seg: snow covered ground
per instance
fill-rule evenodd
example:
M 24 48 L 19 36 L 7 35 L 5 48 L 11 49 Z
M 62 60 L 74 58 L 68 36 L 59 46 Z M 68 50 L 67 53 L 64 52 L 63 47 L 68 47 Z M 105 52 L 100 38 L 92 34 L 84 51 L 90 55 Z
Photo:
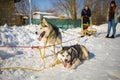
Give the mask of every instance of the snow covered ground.
M 96 37 L 92 36 L 88 37 L 89 36 L 86 36 L 82 38 L 77 38 L 78 37 L 81 35 L 77 33 L 81 32 L 80 31 L 80 28 L 73 29 L 69 29 L 64 32 L 66 33 L 62 33 L 63 42 L 70 40 L 75 38 L 77 39 L 64 43 L 63 44 L 63 46 L 67 46 L 77 44 L 85 45 L 90 52 L 90 60 L 87 60 L 82 63 L 76 70 L 71 70 L 64 68 L 62 64 L 58 65 L 52 68 L 48 66 L 50 65 L 48 64 L 52 63 L 52 52 L 49 50 L 52 48 L 47 49 L 46 52 L 46 58 L 45 56 L 46 64 L 46 69 L 40 72 L 36 72 L 25 70 L 18 69 L 16 70 L 13 69 L 9 70 L 0 70 L 0 80 L 120 80 L 120 24 L 117 25 L 117 31 L 116 38 L 114 39 L 109 39 L 105 38 L 106 34 L 107 26 L 107 24 L 102 24 L 104 25 L 96 26 L 92 26 L 95 27 L 97 30 L 97 35 Z M 37 49 L 25 48 L 0 48 L 0 68 L 9 67 L 16 67 L 16 66 L 28 68 L 40 69 L 40 66 L 41 68 L 43 64 L 38 51 Z M 37 40 L 38 35 L 37 37 L 34 33 L 36 31 L 37 25 L 27 26 L 18 27 L 14 26 L 13 27 L 9 27 L 6 25 L 3 26 L 0 26 L 0 46 L 29 46 L 42 45 L 42 43 Z M 56 48 L 58 48 L 57 45 Z

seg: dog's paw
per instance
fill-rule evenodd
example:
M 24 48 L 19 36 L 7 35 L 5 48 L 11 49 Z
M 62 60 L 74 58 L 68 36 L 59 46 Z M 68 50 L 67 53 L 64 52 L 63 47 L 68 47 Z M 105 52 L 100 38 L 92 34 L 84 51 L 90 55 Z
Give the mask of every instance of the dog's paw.
M 55 62 L 49 65 L 50 67 L 54 67 L 56 65 L 62 63 L 57 59 L 56 58 Z
M 76 69 L 76 66 L 73 65 L 69 68 L 72 70 Z
M 71 68 L 71 66 L 69 63 L 66 68 L 69 68 L 67 69 Z
M 53 67 L 57 64 L 55 63 L 53 63 L 49 65 L 49 67 Z
M 61 61 L 57 59 L 55 62 L 55 64 L 60 64 L 61 62 Z

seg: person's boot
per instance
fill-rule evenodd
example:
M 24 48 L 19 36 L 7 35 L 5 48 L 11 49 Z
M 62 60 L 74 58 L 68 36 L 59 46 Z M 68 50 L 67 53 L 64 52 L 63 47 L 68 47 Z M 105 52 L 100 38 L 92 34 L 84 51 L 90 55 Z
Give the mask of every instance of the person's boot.
M 109 38 L 109 34 L 107 34 L 106 38 Z
M 111 38 L 115 38 L 115 36 L 113 35 L 111 36 L 109 37 Z

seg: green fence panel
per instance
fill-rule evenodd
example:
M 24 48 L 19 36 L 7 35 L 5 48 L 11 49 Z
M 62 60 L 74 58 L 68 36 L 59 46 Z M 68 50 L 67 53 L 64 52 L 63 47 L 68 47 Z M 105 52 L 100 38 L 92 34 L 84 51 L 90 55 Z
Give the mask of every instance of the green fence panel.
M 65 29 L 73 28 L 80 27 L 81 27 L 81 21 L 79 20 L 65 19 L 55 19 L 45 18 L 47 21 L 55 25 L 60 28 Z M 32 24 L 36 24 L 39 25 L 40 23 L 40 19 L 32 19 Z M 30 24 L 29 23 L 29 19 L 25 20 L 26 25 Z
M 64 29 L 73 28 L 80 27 L 81 25 L 81 21 L 79 20 L 65 19 L 50 19 L 46 18 L 47 21 L 59 27 Z

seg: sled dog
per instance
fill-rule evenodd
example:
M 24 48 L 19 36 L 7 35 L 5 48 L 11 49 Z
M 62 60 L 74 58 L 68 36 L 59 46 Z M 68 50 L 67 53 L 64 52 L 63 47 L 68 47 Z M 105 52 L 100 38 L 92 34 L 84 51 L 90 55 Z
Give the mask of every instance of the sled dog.
M 62 43 L 61 45 L 62 41 L 62 37 L 60 32 L 58 28 L 56 28 L 58 27 L 48 22 L 44 19 L 40 22 L 40 26 L 39 24 L 37 31 L 36 32 L 37 35 L 39 35 L 38 40 L 44 39 L 42 40 L 43 42 L 43 46 L 46 46 L 48 44 L 53 46 L 50 47 L 53 47 L 53 51 L 54 61 L 56 61 L 57 57 L 55 50 L 55 43 L 60 44 L 60 49 L 59 50 L 63 49 L 62 48 Z M 45 47 L 42 51 L 42 54 L 44 55 L 42 55 L 44 59 L 45 51 Z
M 57 56 L 59 61 L 62 63 L 63 63 L 64 67 L 72 69 L 76 69 L 81 63 L 81 60 L 89 59 L 89 52 L 86 48 L 85 46 L 81 45 L 77 45 L 79 44 L 67 47 L 63 47 L 63 50 L 58 52 Z

